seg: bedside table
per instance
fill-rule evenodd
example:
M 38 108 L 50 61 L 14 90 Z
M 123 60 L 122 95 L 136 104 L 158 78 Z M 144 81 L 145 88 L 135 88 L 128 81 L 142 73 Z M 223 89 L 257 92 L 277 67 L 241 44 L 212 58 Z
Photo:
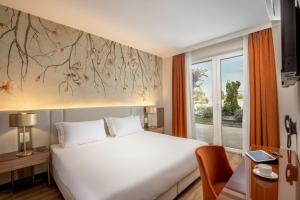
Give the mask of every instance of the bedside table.
M 38 148 L 33 148 L 33 154 L 29 156 L 23 157 L 17 157 L 16 154 L 17 152 L 6 153 L 4 154 L 0 154 L 0 173 L 4 173 L 9 172 L 11 173 L 11 177 L 12 191 L 14 188 L 14 171 L 20 169 L 22 169 L 28 167 L 32 167 L 40 164 L 47 163 L 48 167 L 47 171 L 48 175 L 48 185 L 50 185 L 50 153 L 49 148 L 45 147 L 40 147 Z
M 162 127 L 150 126 L 152 127 L 144 127 L 145 132 L 146 131 L 150 131 L 159 133 L 164 134 L 164 128 Z

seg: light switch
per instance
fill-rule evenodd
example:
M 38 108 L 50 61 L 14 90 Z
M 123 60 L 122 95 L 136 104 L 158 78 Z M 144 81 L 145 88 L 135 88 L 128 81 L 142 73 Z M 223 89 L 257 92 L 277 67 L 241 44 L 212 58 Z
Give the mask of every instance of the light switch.
M 25 137 L 25 141 L 28 142 L 30 141 L 30 133 L 29 132 L 25 132 Z M 22 133 L 20 133 L 20 143 L 23 143 L 23 136 L 24 134 Z
M 28 142 L 30 141 L 30 133 L 29 132 L 25 132 L 25 141 Z

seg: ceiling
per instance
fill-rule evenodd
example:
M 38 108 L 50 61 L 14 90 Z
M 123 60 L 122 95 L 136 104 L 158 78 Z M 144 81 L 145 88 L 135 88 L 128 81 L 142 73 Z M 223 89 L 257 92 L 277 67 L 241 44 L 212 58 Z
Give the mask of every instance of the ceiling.
M 22 1 L 0 0 L 0 4 L 20 10 L 66 25 L 139 49 L 164 57 L 173 55 L 196 44 L 218 37 L 245 29 L 254 27 L 269 22 L 264 0 L 30 0 Z

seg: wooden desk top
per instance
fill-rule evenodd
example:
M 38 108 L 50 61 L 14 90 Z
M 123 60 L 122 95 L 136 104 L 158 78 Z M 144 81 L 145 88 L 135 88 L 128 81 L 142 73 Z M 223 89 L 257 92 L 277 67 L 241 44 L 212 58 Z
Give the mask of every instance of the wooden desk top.
M 254 162 L 250 159 L 246 155 L 240 165 L 238 166 L 218 197 L 217 200 L 227 200 L 231 199 L 238 200 L 248 199 L 255 200 L 300 200 L 300 169 L 299 162 L 297 158 L 297 154 L 293 151 L 275 148 L 265 147 L 259 146 L 255 146 L 250 149 L 253 150 L 262 149 L 267 151 L 269 150 L 274 151 L 280 153 L 283 157 L 274 156 L 278 158 L 278 162 L 272 163 L 267 163 L 272 165 L 273 169 L 279 176 L 278 180 L 270 180 L 259 177 L 252 173 L 252 170 L 257 163 Z

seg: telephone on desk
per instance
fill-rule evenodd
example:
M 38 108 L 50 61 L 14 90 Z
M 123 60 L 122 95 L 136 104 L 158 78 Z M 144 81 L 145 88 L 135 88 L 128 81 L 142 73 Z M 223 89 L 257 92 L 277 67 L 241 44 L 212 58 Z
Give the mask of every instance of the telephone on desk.
M 286 115 L 285 118 L 284 122 L 285 124 L 285 128 L 287 132 L 287 147 L 290 148 L 291 146 L 291 136 L 295 134 L 296 136 L 297 132 L 297 123 L 292 121 L 292 120 L 289 115 Z
M 290 185 L 293 185 L 293 182 L 298 180 L 298 167 L 293 165 L 292 163 L 291 156 L 291 152 L 289 149 L 287 153 L 288 159 L 288 163 L 286 169 L 286 181 L 290 183 Z M 285 128 L 287 132 L 287 147 L 290 148 L 291 146 L 291 139 L 292 135 L 296 135 L 297 133 L 297 123 L 292 121 L 292 120 L 288 114 L 287 116 L 286 114 L 284 124 L 285 122 Z

